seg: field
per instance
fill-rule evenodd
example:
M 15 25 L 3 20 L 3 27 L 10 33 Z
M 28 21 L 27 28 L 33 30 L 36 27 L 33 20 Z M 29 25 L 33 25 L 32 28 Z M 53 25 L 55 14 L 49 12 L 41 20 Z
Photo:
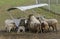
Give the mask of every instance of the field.
M 11 18 L 8 13 L 11 13 L 14 18 L 23 17 L 27 18 L 29 14 L 31 14 L 32 12 L 35 16 L 42 15 L 43 15 L 47 18 L 54 18 L 58 20 L 58 24 L 57 29 L 58 27 L 58 32 L 57 33 L 53 32 L 45 33 L 40 34 L 42 33 L 37 34 L 33 33 L 20 33 L 18 34 L 12 33 L 13 34 L 9 33 L 0 32 L 0 39 L 59 39 L 60 37 L 60 15 L 55 14 L 52 12 L 46 11 L 47 10 L 40 8 L 38 8 L 32 9 L 36 12 L 34 13 L 31 11 L 33 10 L 29 10 L 25 11 L 28 13 L 25 13 L 21 11 L 16 9 L 17 10 L 13 10 L 9 12 L 6 10 L 12 7 L 20 6 L 29 5 L 35 4 L 35 0 L 0 0 L 0 30 L 4 30 L 4 21 L 7 19 L 11 19 Z M 51 6 L 52 11 L 56 12 L 54 11 L 56 10 L 59 14 L 60 10 L 60 8 L 59 10 L 60 6 L 60 5 L 57 6 L 57 4 L 56 6 L 54 1 L 52 1 Z M 46 0 L 44 1 L 40 0 L 45 3 L 46 3 Z M 46 8 L 48 7 L 43 7 Z M 60 0 L 59 1 L 60 4 Z

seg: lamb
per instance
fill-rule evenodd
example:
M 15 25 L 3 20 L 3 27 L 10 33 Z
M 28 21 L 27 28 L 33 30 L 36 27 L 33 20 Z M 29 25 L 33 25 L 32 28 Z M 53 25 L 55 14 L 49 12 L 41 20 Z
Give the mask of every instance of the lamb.
M 49 30 L 51 26 L 53 29 L 53 31 L 57 31 L 57 27 L 58 21 L 55 19 L 47 19 L 42 16 L 41 18 L 40 16 L 40 20 L 46 21 L 48 23 L 49 27 Z
M 42 32 L 47 32 L 49 30 L 49 26 L 47 22 L 45 21 L 41 21 L 41 24 Z
M 36 18 L 33 14 L 30 14 L 28 20 L 27 24 L 28 22 L 28 27 L 29 31 L 35 32 L 38 33 L 41 29 L 41 25 L 39 20 L 37 19 Z
M 21 32 L 25 32 L 25 27 L 23 26 L 19 26 L 18 29 L 17 33 Z
M 7 32 L 11 32 L 11 30 L 16 28 L 16 26 L 13 20 L 9 19 L 5 20 L 5 28 Z

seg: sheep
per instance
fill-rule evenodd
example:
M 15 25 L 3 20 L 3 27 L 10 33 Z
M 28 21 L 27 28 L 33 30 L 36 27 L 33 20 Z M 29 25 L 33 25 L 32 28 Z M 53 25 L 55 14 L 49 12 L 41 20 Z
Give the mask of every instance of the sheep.
M 58 21 L 55 19 L 47 19 L 42 16 L 38 17 L 40 18 L 40 20 L 46 21 L 48 23 L 49 27 L 49 30 L 51 26 L 53 29 L 53 31 L 57 31 L 57 27 Z
M 41 21 L 41 24 L 42 32 L 47 32 L 49 30 L 49 26 L 47 22 L 45 21 Z
M 7 32 L 10 32 L 11 30 L 16 28 L 16 26 L 13 20 L 9 19 L 5 20 L 5 28 Z
M 41 17 L 40 16 L 36 17 L 39 21 L 40 21 L 41 25 L 42 32 L 47 32 L 49 30 L 49 26 L 47 22 L 43 20 L 42 20 L 38 17 Z
M 41 25 L 39 20 L 37 19 L 36 18 L 33 14 L 30 14 L 28 20 L 27 24 L 28 22 L 28 27 L 29 31 L 37 32 L 38 33 L 41 29 Z
M 23 26 L 19 26 L 18 29 L 17 33 L 21 32 L 25 32 L 25 27 Z

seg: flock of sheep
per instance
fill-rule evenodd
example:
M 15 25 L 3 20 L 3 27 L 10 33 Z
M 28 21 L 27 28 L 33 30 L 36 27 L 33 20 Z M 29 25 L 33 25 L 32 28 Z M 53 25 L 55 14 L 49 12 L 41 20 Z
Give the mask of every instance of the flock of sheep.
M 33 32 L 37 33 L 42 32 L 46 32 L 50 31 L 50 27 L 52 27 L 52 30 L 57 32 L 57 27 L 58 21 L 55 19 L 47 19 L 42 16 L 36 17 L 32 14 L 30 14 L 27 19 L 21 19 L 21 20 L 18 26 L 16 26 L 15 22 L 11 19 L 9 19 L 5 20 L 5 28 L 7 32 L 11 32 L 11 30 L 14 30 L 18 32 Z

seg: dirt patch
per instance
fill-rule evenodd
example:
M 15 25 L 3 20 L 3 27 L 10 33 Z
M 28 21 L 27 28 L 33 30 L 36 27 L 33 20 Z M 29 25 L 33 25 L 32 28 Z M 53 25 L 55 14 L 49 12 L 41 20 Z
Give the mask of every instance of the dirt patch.
M 60 39 L 60 31 L 56 32 L 58 33 L 54 32 L 44 33 L 35 34 L 37 33 L 17 33 L 19 34 L 15 33 L 1 33 L 0 35 L 0 39 Z
M 57 27 L 58 29 L 57 33 L 52 31 L 51 32 L 43 33 L 37 33 L 39 34 L 35 33 L 29 33 L 25 32 L 27 33 L 22 33 L 10 32 L 11 33 L 0 31 L 0 39 L 60 39 L 60 27 L 59 26 Z

